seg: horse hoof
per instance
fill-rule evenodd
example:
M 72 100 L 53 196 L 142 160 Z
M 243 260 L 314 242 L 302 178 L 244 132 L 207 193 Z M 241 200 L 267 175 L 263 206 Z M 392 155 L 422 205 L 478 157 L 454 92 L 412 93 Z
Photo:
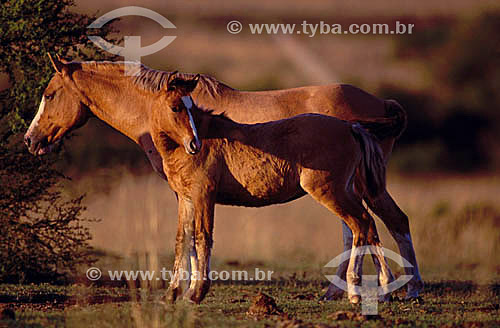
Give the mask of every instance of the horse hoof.
M 345 292 L 339 289 L 340 290 L 332 291 L 328 290 L 319 300 L 320 302 L 325 301 L 338 300 L 343 298 L 344 293 Z
M 168 304 L 174 304 L 179 294 L 179 288 L 173 288 L 171 287 L 167 289 L 165 297 L 165 302 Z
M 349 296 L 349 302 L 352 304 L 359 304 L 361 301 L 361 297 L 358 295 L 351 295 L 353 296 Z
M 379 302 L 385 303 L 386 302 L 391 302 L 395 300 L 393 296 L 390 294 L 386 294 L 384 295 L 380 295 L 379 298 Z
M 408 296 L 406 298 L 405 296 L 405 301 L 409 302 L 413 304 L 423 304 L 424 302 L 423 298 L 419 296 L 414 297 Z
M 181 301 L 179 301 L 183 304 L 193 306 L 197 304 L 198 304 L 200 303 L 196 303 L 192 298 L 193 297 L 183 297 Z
M 193 299 L 194 291 L 193 289 L 189 288 L 184 294 L 182 298 L 184 301 L 192 303 L 195 303 Z

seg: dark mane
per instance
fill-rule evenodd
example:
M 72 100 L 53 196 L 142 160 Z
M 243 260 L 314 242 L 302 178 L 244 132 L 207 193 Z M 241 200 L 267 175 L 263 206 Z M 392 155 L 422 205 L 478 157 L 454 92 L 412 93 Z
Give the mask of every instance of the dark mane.
M 204 114 L 206 114 L 216 118 L 219 118 L 226 121 L 233 123 L 238 123 L 234 121 L 227 116 L 225 111 L 219 114 L 215 114 L 213 109 L 207 109 L 202 107 L 196 106 L 197 109 Z
M 142 65 L 139 75 L 134 77 L 134 83 L 139 86 L 145 89 L 153 92 L 157 92 L 163 89 L 171 72 L 169 72 L 152 69 Z M 199 84 L 203 90 L 207 92 L 213 97 L 221 94 L 222 90 L 227 88 L 232 89 L 232 88 L 217 80 L 212 76 L 201 74 Z M 192 79 L 197 75 L 193 73 L 177 73 L 177 77 L 186 80 Z
M 135 76 L 130 76 L 134 84 L 146 90 L 153 92 L 157 92 L 163 89 L 171 72 L 163 71 L 150 68 L 140 63 L 130 62 L 92 61 L 85 62 L 72 62 L 72 64 L 77 65 L 86 71 L 118 71 L 123 73 L 125 65 L 135 66 L 139 70 L 139 74 Z M 199 87 L 213 97 L 221 94 L 224 89 L 234 89 L 208 75 L 202 74 L 200 76 Z M 194 78 L 197 75 L 193 73 L 177 73 L 177 76 L 186 80 Z

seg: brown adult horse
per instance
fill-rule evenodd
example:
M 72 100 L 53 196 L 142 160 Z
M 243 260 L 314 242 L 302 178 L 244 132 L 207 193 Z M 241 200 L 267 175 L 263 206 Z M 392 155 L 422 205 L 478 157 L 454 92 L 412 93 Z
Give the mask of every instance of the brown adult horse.
M 69 63 L 54 59 L 53 63 L 57 73 L 53 78 L 45 91 L 37 114 L 25 136 L 26 143 L 33 153 L 42 154 L 50 150 L 67 132 L 84 124 L 89 117 L 96 116 L 122 132 L 144 148 L 156 169 L 165 177 L 161 159 L 152 143 L 150 118 L 151 110 L 156 105 L 156 99 L 166 84 L 168 73 L 155 71 L 142 67 L 139 77 L 132 78 L 123 75 L 124 63 Z M 384 191 L 376 200 L 364 199 L 386 224 L 398 243 L 402 254 L 414 267 L 405 269 L 415 277 L 409 284 L 409 296 L 416 296 L 422 285 L 410 237 L 407 217 L 401 212 L 388 193 Z M 233 101 L 240 101 L 248 106 L 249 100 L 243 98 L 255 93 L 257 106 L 262 105 L 271 111 L 270 104 L 285 104 L 286 93 L 292 95 L 290 99 L 297 98 L 299 94 L 317 95 L 321 98 L 319 90 L 327 90 L 327 87 L 310 87 L 275 92 L 275 101 L 270 101 L 272 92 L 246 93 L 236 96 L 237 91 L 224 87 L 211 78 L 202 76 L 193 94 L 197 94 L 199 99 L 206 98 L 209 105 L 208 98 L 219 99 L 220 103 L 225 103 L 236 112 Z M 390 121 L 395 122 L 388 131 L 393 131 L 392 135 L 398 135 L 401 120 L 397 116 Z M 347 104 L 354 95 L 354 87 L 332 86 L 331 89 L 339 89 L 351 90 L 344 100 Z M 187 146 L 196 151 L 196 143 L 189 142 Z M 344 244 L 349 250 L 352 244 L 347 238 Z M 326 296 L 331 297 L 335 289 L 331 287 Z M 360 91 L 360 100 L 369 95 Z M 337 95 L 335 104 L 342 103 Z M 225 98 L 220 95 L 228 94 Z M 290 102 L 290 108 L 294 108 Z M 381 144 L 387 146 L 387 142 Z

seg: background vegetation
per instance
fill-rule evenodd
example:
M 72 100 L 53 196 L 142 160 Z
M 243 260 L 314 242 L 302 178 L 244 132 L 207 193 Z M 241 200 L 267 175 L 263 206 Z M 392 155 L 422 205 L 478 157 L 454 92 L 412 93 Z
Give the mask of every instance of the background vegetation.
M 69 0 L 57 1 L 3 1 L 0 10 L 0 72 L 7 77 L 8 87 L 0 91 L 0 222 L 3 231 L 0 237 L 0 281 L 16 282 L 53 281 L 66 277 L 69 272 L 74 273 L 78 264 L 90 264 L 93 260 L 90 254 L 90 234 L 83 218 L 82 196 L 70 199 L 62 197 L 61 192 L 55 185 L 63 176 L 51 167 L 59 156 L 51 156 L 43 159 L 35 158 L 27 152 L 22 142 L 22 135 L 35 112 L 39 100 L 53 73 L 46 52 L 58 53 L 65 52 L 81 58 L 95 57 L 95 53 L 85 48 L 89 42 L 86 35 L 86 27 L 95 17 L 73 13 L 67 9 L 74 4 Z M 99 32 L 104 36 L 111 31 L 107 28 Z

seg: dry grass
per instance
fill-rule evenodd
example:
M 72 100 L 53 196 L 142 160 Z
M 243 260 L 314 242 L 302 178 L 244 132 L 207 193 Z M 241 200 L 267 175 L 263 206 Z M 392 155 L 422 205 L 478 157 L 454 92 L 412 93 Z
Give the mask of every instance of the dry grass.
M 424 277 L 446 279 L 461 278 L 490 279 L 498 275 L 500 267 L 500 209 L 497 204 L 500 191 L 500 176 L 478 176 L 472 177 L 436 175 L 410 177 L 389 176 L 389 189 L 403 210 L 409 215 L 415 247 Z M 241 262 L 266 261 L 290 268 L 319 267 L 341 252 L 341 221 L 307 196 L 291 203 L 257 209 L 221 206 L 216 207 L 216 221 L 214 259 L 220 261 L 237 260 Z M 92 226 L 94 246 L 126 255 L 144 252 L 170 253 L 173 249 L 176 225 L 176 202 L 173 193 L 165 182 L 155 175 L 139 176 L 127 174 L 110 188 L 110 193 L 90 192 L 87 200 L 88 212 L 91 216 L 101 218 L 102 222 Z M 82 178 L 78 184 L 88 191 L 101 185 L 103 174 L 98 180 L 92 177 Z M 382 223 L 377 221 L 385 247 L 398 250 Z M 167 266 L 172 263 L 162 263 Z

